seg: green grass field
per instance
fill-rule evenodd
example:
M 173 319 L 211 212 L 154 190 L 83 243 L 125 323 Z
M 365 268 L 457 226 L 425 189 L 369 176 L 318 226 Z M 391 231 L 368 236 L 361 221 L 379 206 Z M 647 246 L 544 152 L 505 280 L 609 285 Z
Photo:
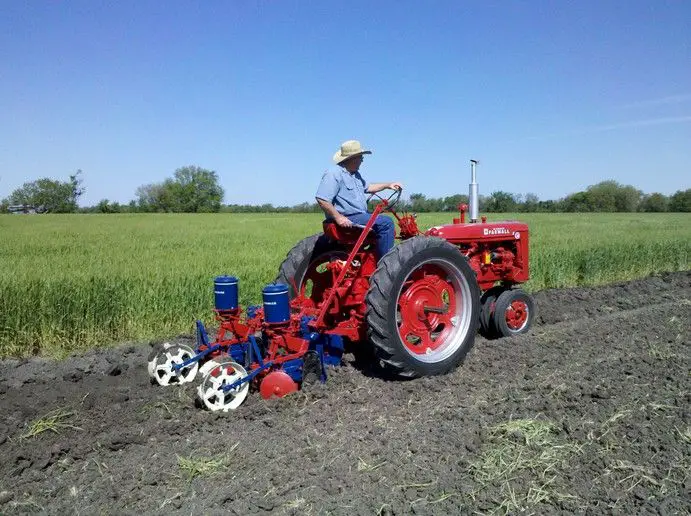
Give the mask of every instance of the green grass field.
M 60 357 L 72 351 L 131 340 L 145 340 L 192 332 L 194 319 L 210 320 L 213 303 L 213 278 L 224 273 L 240 277 L 240 301 L 244 305 L 260 302 L 262 287 L 273 280 L 287 251 L 303 237 L 320 231 L 322 216 L 313 214 L 124 214 L 114 215 L 0 216 L 0 356 L 43 354 Z M 522 214 L 518 215 L 489 215 L 489 221 L 517 218 L 528 223 L 531 229 L 531 280 L 527 286 L 529 290 L 580 285 L 592 285 L 642 277 L 655 272 L 691 269 L 691 214 Z M 450 223 L 454 214 L 422 214 L 417 221 L 422 230 L 437 224 Z

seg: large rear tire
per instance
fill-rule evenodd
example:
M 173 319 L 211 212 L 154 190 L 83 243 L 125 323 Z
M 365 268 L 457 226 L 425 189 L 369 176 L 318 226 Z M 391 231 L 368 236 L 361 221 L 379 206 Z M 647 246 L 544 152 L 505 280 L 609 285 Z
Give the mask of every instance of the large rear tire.
M 413 377 L 445 374 L 455 369 L 473 346 L 479 321 L 480 293 L 475 274 L 458 248 L 440 238 L 417 236 L 399 244 L 383 257 L 371 279 L 370 288 L 366 297 L 368 336 L 380 361 L 395 373 L 404 377 Z
M 299 292 L 305 286 L 305 295 L 316 303 L 322 300 L 324 290 L 331 286 L 331 272 L 324 267 L 332 259 L 347 259 L 347 254 L 343 247 L 327 238 L 322 232 L 305 238 L 299 242 L 290 250 L 280 266 L 278 275 L 275 282 L 288 285 L 291 299 L 297 295 L 296 286 Z

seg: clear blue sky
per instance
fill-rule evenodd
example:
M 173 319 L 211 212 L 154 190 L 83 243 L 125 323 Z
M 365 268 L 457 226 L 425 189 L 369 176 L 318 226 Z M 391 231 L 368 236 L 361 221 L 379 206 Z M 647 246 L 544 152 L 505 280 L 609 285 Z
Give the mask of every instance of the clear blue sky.
M 480 159 L 480 192 L 536 193 L 541 199 L 556 199 L 608 178 L 666 195 L 691 187 L 691 2 L 654 0 L 504 1 L 357 1 L 306 0 L 166 1 L 6 1 L 0 6 L 0 199 L 27 181 L 48 177 L 64 180 L 77 169 L 83 169 L 87 191 L 80 204 L 89 206 L 104 198 L 124 202 L 134 199 L 137 186 L 163 181 L 179 167 L 191 164 L 218 171 L 227 203 L 294 204 L 312 199 L 320 178 L 342 140 L 358 138 L 375 153 L 364 162 L 362 173 L 370 181 L 401 180 L 407 193 L 419 192 L 434 197 L 467 192 L 470 158 Z

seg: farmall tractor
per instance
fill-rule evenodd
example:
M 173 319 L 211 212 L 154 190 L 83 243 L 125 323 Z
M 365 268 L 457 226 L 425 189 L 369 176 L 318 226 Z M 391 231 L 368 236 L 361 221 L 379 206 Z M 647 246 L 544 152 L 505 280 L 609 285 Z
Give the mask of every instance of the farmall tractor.
M 435 226 L 422 233 L 418 228 L 414 214 L 397 214 L 395 208 L 401 195 L 400 190 L 379 201 L 365 227 L 342 228 L 327 220 L 323 225 L 323 232 L 304 239 L 288 252 L 274 283 L 263 288 L 263 304 L 244 309 L 238 305 L 238 278 L 222 276 L 215 279 L 215 316 L 219 328 L 211 341 L 203 324 L 197 320 L 197 343 L 195 348 L 179 344 L 164 344 L 153 351 L 147 367 L 153 382 L 163 385 L 188 383 L 200 373 L 202 380 L 197 392 L 200 404 L 208 409 L 225 411 L 239 407 L 253 387 L 265 398 L 285 396 L 317 380 L 326 381 L 328 365 L 340 365 L 345 350 L 367 351 L 385 371 L 402 378 L 445 374 L 457 368 L 473 345 L 478 330 L 488 338 L 505 337 L 528 331 L 535 314 L 533 298 L 516 286 L 529 279 L 529 232 L 526 224 L 514 221 L 488 223 L 485 217 L 478 219 L 478 190 L 475 161 L 471 159 L 470 218 L 466 223 L 466 205 L 459 206 L 460 216 L 452 224 Z M 398 222 L 397 245 L 377 262 L 372 224 L 382 211 L 390 212 Z

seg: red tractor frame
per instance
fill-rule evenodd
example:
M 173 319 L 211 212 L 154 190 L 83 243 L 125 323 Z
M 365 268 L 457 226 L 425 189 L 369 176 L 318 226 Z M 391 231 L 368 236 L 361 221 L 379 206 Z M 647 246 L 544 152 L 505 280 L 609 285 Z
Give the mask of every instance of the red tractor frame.
M 518 221 L 488 222 L 477 217 L 477 184 L 475 180 L 476 161 L 472 161 L 472 181 L 470 187 L 471 221 L 465 222 L 467 206 L 459 205 L 460 215 L 451 224 L 432 227 L 423 233 L 418 228 L 414 214 L 396 214 L 394 209 L 401 195 L 399 190 L 386 199 L 381 198 L 364 228 L 342 228 L 328 220 L 323 223 L 323 232 L 307 237 L 290 250 L 280 267 L 276 282 L 290 285 L 293 309 L 310 311 L 318 316 L 309 325 L 317 332 L 341 336 L 358 348 L 370 343 L 379 362 L 397 375 L 411 377 L 444 374 L 458 366 L 473 345 L 478 328 L 488 338 L 508 336 L 527 332 L 536 314 L 533 298 L 516 286 L 529 279 L 529 231 L 527 225 Z M 394 216 L 398 224 L 397 238 L 400 242 L 377 262 L 374 238 L 370 230 L 377 216 L 386 209 Z

